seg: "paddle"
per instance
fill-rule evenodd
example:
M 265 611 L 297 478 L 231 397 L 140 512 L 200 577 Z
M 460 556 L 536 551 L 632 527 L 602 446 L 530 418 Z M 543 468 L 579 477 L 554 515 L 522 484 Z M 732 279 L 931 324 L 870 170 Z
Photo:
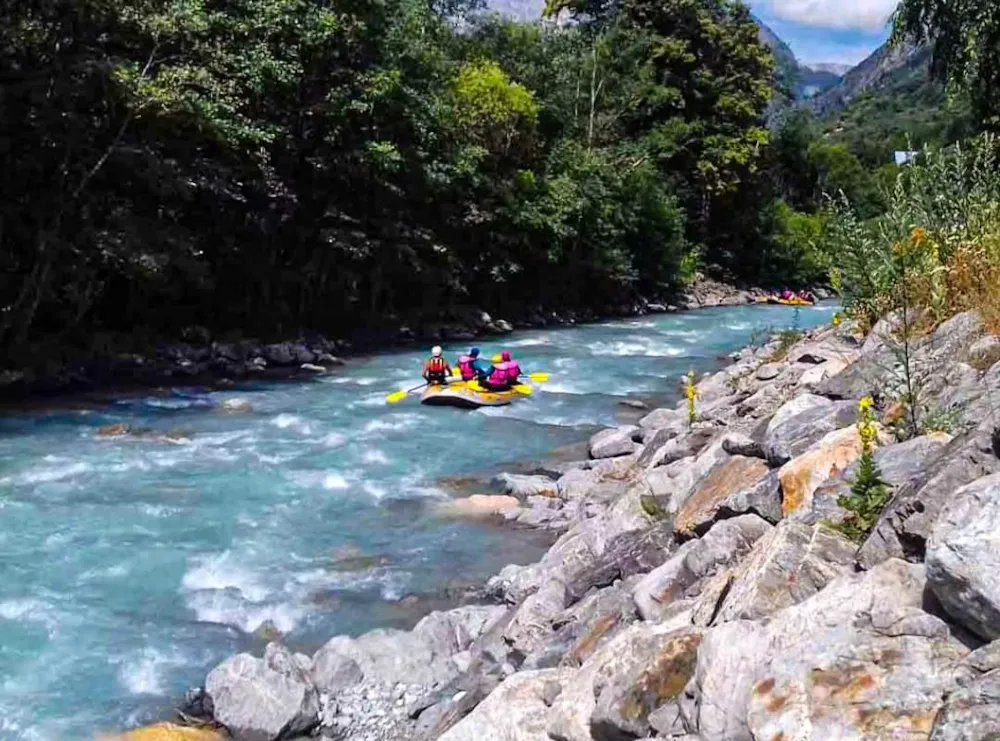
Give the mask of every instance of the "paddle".
M 394 392 L 386 397 L 386 402 L 392 404 L 396 403 L 407 397 L 409 394 L 419 390 L 429 385 L 426 382 L 409 390 L 401 390 Z

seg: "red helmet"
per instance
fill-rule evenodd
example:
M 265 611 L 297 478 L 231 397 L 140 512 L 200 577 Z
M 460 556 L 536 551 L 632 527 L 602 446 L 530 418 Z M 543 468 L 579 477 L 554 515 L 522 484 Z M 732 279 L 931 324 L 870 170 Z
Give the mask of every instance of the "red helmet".
M 505 350 L 501 352 L 501 357 L 502 361 L 507 362 L 511 361 L 511 355 L 509 351 Z

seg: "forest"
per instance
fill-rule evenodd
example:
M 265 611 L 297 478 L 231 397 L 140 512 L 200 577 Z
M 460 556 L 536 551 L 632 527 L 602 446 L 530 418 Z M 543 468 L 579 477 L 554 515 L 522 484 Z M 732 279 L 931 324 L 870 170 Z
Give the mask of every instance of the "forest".
M 899 169 L 880 160 L 900 135 L 830 132 L 803 109 L 788 109 L 773 123 L 781 82 L 748 8 L 735 0 L 552 0 L 542 21 L 525 25 L 490 13 L 474 0 L 34 0 L 11 5 L 0 26 L 0 355 L 9 367 L 151 345 L 203 326 L 214 336 L 286 339 L 306 330 L 337 334 L 356 328 L 430 321 L 456 307 L 480 307 L 515 319 L 535 307 L 604 309 L 639 298 L 670 299 L 700 272 L 733 282 L 801 286 L 824 282 L 838 259 L 828 237 L 832 201 L 843 196 L 864 219 L 883 213 Z M 958 126 L 938 117 L 927 130 L 944 140 L 971 131 L 967 114 Z
M 515 317 L 528 306 L 601 308 L 638 297 L 669 297 L 701 267 L 730 280 L 806 283 L 821 274 L 810 254 L 795 244 L 810 227 L 780 196 L 788 181 L 763 121 L 772 92 L 773 62 L 745 5 L 729 0 L 632 0 L 553 5 L 542 23 L 517 24 L 459 0 L 48 0 L 13 4 L 0 21 L 0 168 L 0 356 L 21 363 L 123 343 L 175 337 L 188 325 L 257 337 L 289 335 L 305 330 L 335 332 L 404 318 L 413 322 L 455 306 L 474 305 Z

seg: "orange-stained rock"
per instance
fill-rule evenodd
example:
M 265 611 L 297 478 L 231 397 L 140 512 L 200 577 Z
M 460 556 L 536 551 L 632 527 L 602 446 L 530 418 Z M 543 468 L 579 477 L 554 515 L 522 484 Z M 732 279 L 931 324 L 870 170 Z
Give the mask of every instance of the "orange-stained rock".
M 861 455 L 862 443 L 856 427 L 852 426 L 829 433 L 811 450 L 784 464 L 779 470 L 778 474 L 782 492 L 782 510 L 786 517 L 800 511 L 806 511 L 811 507 L 813 495 L 820 486 L 832 476 L 839 474 Z
M 159 723 L 119 734 L 101 735 L 97 737 L 98 741 L 228 741 L 229 736 L 220 730 L 182 726 L 171 723 Z
M 682 506 L 674 518 L 674 530 L 678 535 L 691 536 L 703 531 L 710 527 L 720 507 L 733 495 L 750 488 L 767 475 L 769 469 L 762 459 L 739 456 L 735 456 L 715 468 L 687 501 Z

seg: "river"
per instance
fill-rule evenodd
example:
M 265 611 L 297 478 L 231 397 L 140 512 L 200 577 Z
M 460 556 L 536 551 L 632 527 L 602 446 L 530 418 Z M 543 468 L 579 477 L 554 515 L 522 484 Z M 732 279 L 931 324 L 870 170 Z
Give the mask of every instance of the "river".
M 508 562 L 537 560 L 545 543 L 495 526 L 442 520 L 427 503 L 454 494 L 449 479 L 481 477 L 518 463 L 543 460 L 551 449 L 583 440 L 600 425 L 613 425 L 623 417 L 622 397 L 659 400 L 671 397 L 683 372 L 718 368 L 721 356 L 745 344 L 764 327 L 809 327 L 829 320 L 835 305 L 802 308 L 743 306 L 609 322 L 572 328 L 523 332 L 482 346 L 489 352 L 510 347 L 528 370 L 548 371 L 551 381 L 509 407 L 476 411 L 421 407 L 415 397 L 389 407 L 385 394 L 414 384 L 424 353 L 412 350 L 356 359 L 335 373 L 308 382 L 247 385 L 224 393 L 188 391 L 124 397 L 103 406 L 8 413 L 0 419 L 0 736 L 15 741 L 69 741 L 162 718 L 188 687 L 201 683 L 207 669 L 232 652 L 262 648 L 261 627 L 282 631 L 291 645 L 311 651 L 333 634 L 413 622 L 404 595 L 437 595 L 447 586 L 480 582 Z M 148 437 L 101 438 L 97 428 L 118 422 L 153 431 Z M 217 404 L 235 396 L 250 399 L 252 412 L 223 414 Z

